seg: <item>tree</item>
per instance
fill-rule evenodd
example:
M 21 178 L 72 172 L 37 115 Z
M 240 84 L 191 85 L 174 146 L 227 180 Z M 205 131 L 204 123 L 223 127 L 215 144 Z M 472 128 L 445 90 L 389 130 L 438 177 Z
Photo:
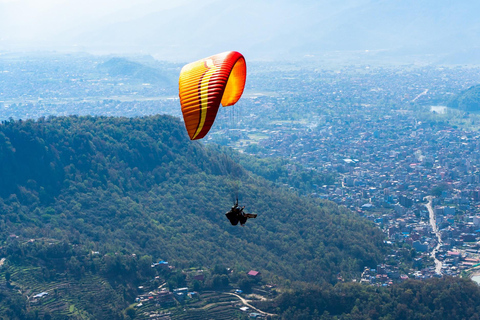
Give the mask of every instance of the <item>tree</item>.
M 136 316 L 136 310 L 132 307 L 130 307 L 126 309 L 126 312 L 127 316 L 131 318 L 132 319 L 134 319 Z

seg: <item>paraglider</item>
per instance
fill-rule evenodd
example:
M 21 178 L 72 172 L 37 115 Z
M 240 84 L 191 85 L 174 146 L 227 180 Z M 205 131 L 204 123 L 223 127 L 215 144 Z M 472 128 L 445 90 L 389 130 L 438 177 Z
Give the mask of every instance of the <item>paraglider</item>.
M 188 64 L 181 69 L 179 80 L 179 95 L 182 112 L 186 129 L 191 140 L 202 139 L 209 131 L 215 120 L 220 105 L 225 106 L 231 106 L 238 102 L 243 93 L 246 80 L 246 64 L 245 59 L 241 53 L 234 51 L 223 52 Z M 244 207 L 238 207 L 238 198 L 232 209 L 225 214 L 233 226 L 240 223 L 243 227 L 248 218 L 256 218 L 257 214 L 248 214 L 243 212 Z
M 235 51 L 230 51 L 211 56 L 188 64 L 183 67 L 180 73 L 179 82 L 179 94 L 180 102 L 185 124 L 188 134 L 191 140 L 195 140 L 203 138 L 208 132 L 213 124 L 217 114 L 220 104 L 224 107 L 234 105 L 240 98 L 244 89 L 246 78 L 246 63 L 243 55 Z
M 227 218 L 228 218 L 232 225 L 237 225 L 239 221 L 242 227 L 243 226 L 249 218 L 256 218 L 258 214 L 252 214 L 244 213 L 243 211 L 245 207 L 246 206 L 240 207 L 238 205 L 238 198 L 237 200 L 234 205 L 235 206 L 232 206 L 231 210 L 225 214 Z

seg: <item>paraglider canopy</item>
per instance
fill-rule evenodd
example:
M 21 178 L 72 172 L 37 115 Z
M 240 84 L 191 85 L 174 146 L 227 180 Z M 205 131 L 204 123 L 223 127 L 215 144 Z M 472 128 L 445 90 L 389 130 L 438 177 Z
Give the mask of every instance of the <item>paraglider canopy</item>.
M 235 51 L 230 51 L 211 56 L 188 64 L 183 67 L 180 73 L 179 84 L 179 94 L 182 111 L 186 128 L 191 140 L 195 140 L 203 138 L 208 132 L 213 124 L 220 105 L 227 106 L 235 104 L 240 98 L 244 89 L 246 78 L 246 64 L 243 55 Z

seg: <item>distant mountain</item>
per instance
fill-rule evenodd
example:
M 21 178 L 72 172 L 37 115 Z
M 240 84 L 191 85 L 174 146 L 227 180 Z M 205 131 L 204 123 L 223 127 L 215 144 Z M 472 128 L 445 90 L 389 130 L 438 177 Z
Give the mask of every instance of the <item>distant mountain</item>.
M 455 97 L 448 103 L 448 107 L 458 109 L 469 112 L 476 112 L 480 111 L 480 85 L 476 85 L 471 87 L 465 91 L 459 94 Z
M 144 1 L 132 2 L 127 6 L 125 0 L 118 7 L 88 13 L 85 8 L 76 12 L 69 3 L 55 3 L 55 10 L 37 11 L 25 4 L 26 0 L 0 2 L 0 24 L 2 48 L 22 48 L 71 50 L 103 53 L 149 53 L 160 59 L 183 62 L 192 61 L 221 51 L 236 50 L 245 54 L 248 59 L 265 59 L 272 60 L 316 58 L 326 62 L 336 60 L 346 63 L 377 62 L 418 61 L 445 63 L 480 63 L 480 22 L 477 14 L 480 10 L 480 1 L 420 0 L 304 0 L 300 1 L 272 0 L 255 1 L 211 0 L 202 1 L 184 0 L 168 6 L 164 2 Z M 32 26 L 21 22 L 24 10 Z M 61 17 L 53 12 L 65 13 Z
M 177 119 L 166 115 L 134 119 L 98 117 L 75 117 L 40 119 L 36 121 L 4 121 L 0 126 L 0 257 L 6 258 L 4 267 L 0 267 L 0 274 L 11 283 L 6 287 L 0 286 L 0 296 L 9 298 L 0 301 L 0 315 L 4 316 L 4 305 L 12 298 L 26 310 L 26 295 L 49 288 L 51 305 L 48 310 L 72 310 L 71 304 L 95 318 L 100 319 L 117 314 L 131 302 L 140 283 L 153 283 L 151 262 L 163 259 L 178 269 L 197 267 L 213 268 L 217 265 L 231 268 L 242 274 L 252 269 L 260 271 L 265 277 L 281 283 L 287 280 L 336 283 L 338 275 L 348 278 L 359 273 L 366 266 L 373 267 L 384 259 L 383 233 L 371 223 L 332 203 L 300 197 L 245 169 L 237 163 L 235 154 L 188 140 L 183 124 Z M 248 212 L 258 213 L 258 217 L 247 222 L 245 227 L 230 225 L 224 214 L 231 206 L 236 192 Z M 274 180 L 279 173 L 264 162 L 256 166 L 252 157 L 249 167 Z M 180 273 L 167 278 L 160 276 L 171 285 L 184 285 L 185 278 Z M 102 304 L 90 303 L 99 300 Z
M 140 82 L 157 84 L 167 87 L 171 87 L 175 82 L 172 78 L 172 76 L 158 69 L 136 62 L 124 58 L 116 57 L 110 59 L 107 61 L 98 65 L 98 69 L 116 77 L 122 77 L 127 78 L 133 82 L 140 81 Z
M 463 52 L 469 52 L 469 63 L 480 63 L 480 23 L 476 14 L 480 11 L 480 2 L 471 1 L 425 0 L 367 0 L 275 1 L 271 0 L 257 1 L 210 0 L 206 1 L 184 1 L 176 6 L 165 8 L 150 2 L 141 2 L 123 11 L 113 12 L 106 18 L 90 21 L 87 26 L 80 23 L 57 30 L 55 36 L 65 43 L 75 43 L 77 49 L 105 52 L 146 52 L 154 54 L 161 59 L 181 61 L 190 61 L 222 51 L 237 50 L 243 53 L 250 59 L 297 59 L 306 57 L 352 59 L 351 64 L 367 59 L 374 61 L 389 59 L 394 61 L 406 56 L 424 55 L 434 62 L 464 63 Z M 346 57 L 344 53 L 357 53 Z M 53 35 L 43 35 L 47 39 Z

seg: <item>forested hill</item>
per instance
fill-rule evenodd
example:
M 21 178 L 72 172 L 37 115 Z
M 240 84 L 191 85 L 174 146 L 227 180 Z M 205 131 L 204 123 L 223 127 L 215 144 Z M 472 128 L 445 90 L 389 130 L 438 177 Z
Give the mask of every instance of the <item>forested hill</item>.
M 463 111 L 472 112 L 476 112 L 480 111 L 480 85 L 475 85 L 477 86 L 473 86 L 457 95 L 448 103 L 448 107 L 459 109 Z
M 112 76 L 130 79 L 134 84 L 135 82 L 152 83 L 157 84 L 163 87 L 176 87 L 177 81 L 177 74 L 173 75 L 171 72 L 161 71 L 155 68 L 147 66 L 143 64 L 135 62 L 122 58 L 112 58 L 98 65 L 98 69 L 107 73 Z
M 434 278 L 422 281 L 411 280 L 389 287 L 383 287 L 367 286 L 356 283 L 342 283 L 335 286 L 323 285 L 319 287 L 311 286 L 302 290 L 287 292 L 274 302 L 263 302 L 259 307 L 263 309 L 278 312 L 282 319 L 296 320 L 373 319 L 385 320 L 394 319 L 416 319 L 433 320 L 437 319 L 454 320 L 472 320 L 479 319 L 480 307 L 480 287 L 472 280 L 453 277 L 445 277 L 440 279 Z
M 50 266 L 49 272 L 74 272 L 78 277 L 93 272 L 85 253 L 99 252 L 101 256 L 111 254 L 146 256 L 167 261 L 176 268 L 226 266 L 241 270 L 259 269 L 266 277 L 303 281 L 334 282 L 339 274 L 347 277 L 359 272 L 366 266 L 374 266 L 383 259 L 383 234 L 370 223 L 331 203 L 300 197 L 241 167 L 224 150 L 189 141 L 181 121 L 168 115 L 142 118 L 72 117 L 41 119 L 34 121 L 5 121 L 0 126 L 0 235 L 3 246 L 0 253 L 11 263 Z M 241 204 L 246 205 L 246 211 L 258 213 L 258 219 L 248 221 L 244 228 L 230 225 L 224 214 L 232 204 L 232 193 L 239 189 Z M 29 248 L 29 239 L 50 239 L 63 245 L 56 247 L 54 256 L 49 256 L 41 245 Z M 76 267 L 67 268 L 73 256 Z M 264 175 L 268 168 L 262 167 L 260 174 Z M 117 272 L 127 272 L 118 265 Z

